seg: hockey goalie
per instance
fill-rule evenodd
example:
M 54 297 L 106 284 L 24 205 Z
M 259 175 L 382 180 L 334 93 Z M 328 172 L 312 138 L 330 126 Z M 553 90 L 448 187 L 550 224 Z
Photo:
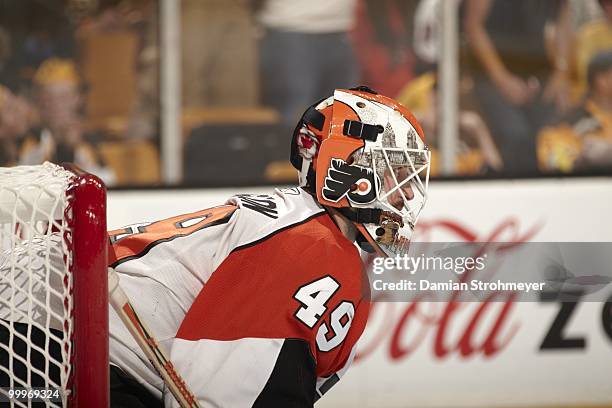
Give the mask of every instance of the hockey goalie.
M 364 87 L 334 91 L 334 95 L 306 109 L 292 137 L 291 162 L 299 171 L 300 187 L 277 189 L 273 194 L 239 195 L 220 206 L 148 224 L 111 231 L 110 267 L 114 268 L 126 293 L 202 406 L 209 407 L 310 407 L 341 378 L 355 356 L 355 345 L 363 331 L 368 317 L 369 285 L 356 244 L 364 250 L 388 257 L 405 253 L 427 193 L 429 155 L 420 126 L 403 106 Z M 142 386 L 143 407 L 164 399 L 167 407 L 175 403 L 161 380 L 114 312 L 110 316 L 111 385 L 124 383 L 127 391 L 136 383 Z M 121 394 L 110 392 L 114 401 Z
M 356 344 L 365 327 L 369 308 L 369 284 L 359 250 L 393 257 L 407 252 L 411 235 L 427 197 L 430 155 L 421 128 L 412 115 L 398 103 L 365 87 L 336 90 L 333 95 L 308 108 L 297 125 L 291 140 L 291 161 L 299 173 L 300 187 L 278 189 L 269 194 L 233 196 L 223 205 L 151 223 L 134 225 L 109 232 L 109 265 L 136 312 L 154 336 L 200 407 L 312 407 L 344 374 L 355 356 Z M 112 309 L 109 316 L 111 405 L 115 407 L 177 407 L 178 403 L 117 312 Z

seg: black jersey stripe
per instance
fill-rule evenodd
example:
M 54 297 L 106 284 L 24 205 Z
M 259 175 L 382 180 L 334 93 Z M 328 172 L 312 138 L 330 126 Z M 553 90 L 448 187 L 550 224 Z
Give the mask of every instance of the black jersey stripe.
M 316 367 L 307 342 L 300 339 L 285 339 L 272 372 L 265 386 L 252 406 L 254 408 L 268 408 L 272 407 L 295 408 L 312 408 L 315 402 L 316 372 Z

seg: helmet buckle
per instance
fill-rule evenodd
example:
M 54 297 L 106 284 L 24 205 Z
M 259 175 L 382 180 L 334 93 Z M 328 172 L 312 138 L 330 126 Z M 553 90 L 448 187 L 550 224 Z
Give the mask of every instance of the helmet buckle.
M 381 216 L 381 220 L 379 226 L 376 230 L 377 242 L 387 245 L 391 245 L 396 240 L 398 233 L 399 229 L 403 226 L 403 222 L 399 219 L 398 219 L 397 215 L 389 212 L 383 212 Z

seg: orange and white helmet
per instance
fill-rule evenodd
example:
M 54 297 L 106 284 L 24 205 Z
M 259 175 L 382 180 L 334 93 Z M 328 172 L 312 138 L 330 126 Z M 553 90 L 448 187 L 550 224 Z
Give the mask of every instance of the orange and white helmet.
M 334 95 L 317 103 L 306 110 L 294 133 L 291 150 L 291 162 L 299 170 L 300 184 L 311 192 L 322 205 L 335 208 L 355 224 L 361 235 L 359 242 L 363 249 L 375 251 L 384 256 L 395 256 L 407 253 L 412 232 L 427 198 L 430 160 L 430 152 L 425 144 L 422 129 L 410 112 L 394 100 L 378 94 L 366 87 L 335 90 Z

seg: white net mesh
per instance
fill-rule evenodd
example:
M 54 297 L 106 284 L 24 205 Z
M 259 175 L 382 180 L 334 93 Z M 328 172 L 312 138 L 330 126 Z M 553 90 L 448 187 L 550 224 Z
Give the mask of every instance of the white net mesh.
M 74 174 L 48 162 L 40 166 L 23 166 L 11 168 L 0 168 L 0 386 L 12 388 L 53 388 L 63 390 L 63 402 L 47 400 L 42 404 L 54 407 L 66 405 L 66 391 L 70 387 L 73 322 L 72 281 L 71 229 L 70 224 L 72 199 L 66 193 Z M 31 402 L 11 398 L 11 406 L 28 407 Z M 9 390 L 0 388 L 1 397 L 5 402 Z

